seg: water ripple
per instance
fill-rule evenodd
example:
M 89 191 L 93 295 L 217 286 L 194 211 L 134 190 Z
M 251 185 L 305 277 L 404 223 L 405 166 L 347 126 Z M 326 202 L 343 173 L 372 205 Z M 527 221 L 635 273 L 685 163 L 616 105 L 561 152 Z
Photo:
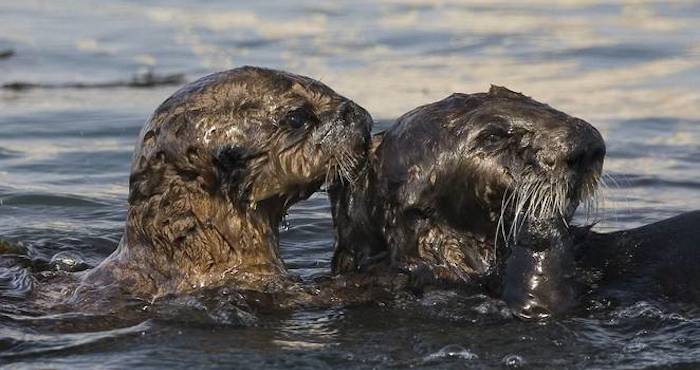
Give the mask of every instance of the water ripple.
M 30 332 L 30 330 L 6 328 L 0 332 L 0 348 L 5 349 L 0 354 L 0 358 L 14 358 L 24 356 L 34 356 L 47 353 L 60 351 L 82 347 L 126 336 L 135 335 L 142 335 L 148 332 L 152 326 L 150 319 L 136 325 L 128 327 L 97 332 L 68 334 Z
M 33 284 L 31 275 L 28 269 L 20 266 L 12 266 L 10 267 L 0 267 L 0 301 L 10 298 L 17 299 L 25 298 L 31 292 Z
M 5 206 L 40 206 L 63 207 L 104 207 L 108 204 L 98 200 L 71 194 L 56 194 L 34 193 L 28 193 L 16 192 L 9 194 L 0 194 L 0 205 Z

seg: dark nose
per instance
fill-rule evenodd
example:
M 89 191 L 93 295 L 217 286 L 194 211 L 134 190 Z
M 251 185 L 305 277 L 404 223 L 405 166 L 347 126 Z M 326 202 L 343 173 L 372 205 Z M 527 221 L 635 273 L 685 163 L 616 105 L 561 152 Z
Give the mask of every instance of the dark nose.
M 373 120 L 370 114 L 363 108 L 357 104 L 349 100 L 343 103 L 339 110 L 339 119 L 344 126 L 347 127 L 346 134 L 350 139 L 351 137 L 357 147 L 367 148 L 370 142 L 370 138 Z
M 591 124 L 579 119 L 572 119 L 564 124 L 557 124 L 557 128 L 551 131 L 544 133 L 542 140 L 546 143 L 538 153 L 537 155 L 542 164 L 546 167 L 552 168 L 558 165 L 563 165 L 575 170 L 602 166 L 603 160 L 606 152 L 605 144 L 601 135 Z
M 340 113 L 339 115 L 345 125 L 350 125 L 360 130 L 365 131 L 369 134 L 372 128 L 373 120 L 370 114 L 362 107 L 352 101 L 348 100 L 348 101 L 343 102 L 339 109 Z
M 573 121 L 567 136 L 569 147 L 564 154 L 566 163 L 571 167 L 576 168 L 587 168 L 598 163 L 602 164 L 606 151 L 605 144 L 601 135 L 598 130 L 588 123 L 582 120 L 577 119 Z

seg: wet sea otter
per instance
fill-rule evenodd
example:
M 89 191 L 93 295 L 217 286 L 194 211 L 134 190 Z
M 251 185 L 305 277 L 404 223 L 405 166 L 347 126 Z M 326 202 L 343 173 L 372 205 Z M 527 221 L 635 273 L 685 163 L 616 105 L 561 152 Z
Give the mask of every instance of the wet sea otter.
M 132 160 L 128 212 L 124 234 L 117 250 L 97 267 L 82 277 L 83 287 L 100 287 L 113 284 L 135 296 L 147 299 L 188 292 L 201 287 L 226 286 L 239 289 L 261 290 L 286 278 L 286 269 L 278 250 L 279 224 L 288 209 L 297 202 L 308 197 L 324 184 L 351 180 L 356 169 L 362 166 L 368 148 L 372 119 L 364 109 L 316 80 L 280 71 L 251 67 L 243 67 L 208 76 L 183 87 L 158 107 L 143 128 Z
M 448 284 L 490 291 L 506 301 L 516 315 L 526 318 L 541 317 L 567 310 L 576 305 L 581 295 L 615 275 L 624 276 L 632 262 L 647 259 L 664 238 L 675 236 L 690 249 L 693 226 L 700 226 L 700 213 L 690 214 L 675 221 L 620 233 L 602 234 L 569 225 L 578 204 L 594 196 L 600 178 L 605 152 L 604 142 L 598 131 L 587 123 L 506 88 L 493 86 L 488 93 L 455 94 L 443 100 L 419 107 L 405 114 L 387 131 L 375 137 L 367 171 L 351 186 L 337 186 L 330 192 L 337 238 L 333 266 L 334 272 L 399 270 L 407 273 L 416 287 L 434 284 Z M 677 256 L 655 261 L 669 268 L 682 259 Z M 649 277 L 651 272 L 638 267 L 641 277 Z

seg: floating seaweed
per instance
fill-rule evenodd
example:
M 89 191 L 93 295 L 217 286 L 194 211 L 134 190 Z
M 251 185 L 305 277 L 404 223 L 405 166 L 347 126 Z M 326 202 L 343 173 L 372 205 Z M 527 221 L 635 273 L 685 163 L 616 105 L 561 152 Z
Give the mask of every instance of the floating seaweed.
M 112 88 L 122 87 L 135 88 L 149 88 L 161 86 L 182 84 L 186 81 L 183 73 L 158 75 L 149 70 L 147 72 L 135 75 L 131 80 L 119 80 L 103 82 L 76 82 L 54 83 L 42 83 L 26 82 L 20 81 L 7 83 L 2 85 L 3 89 L 19 91 L 34 89 L 89 89 Z
M 19 244 L 14 244 L 6 241 L 2 239 L 0 239 L 0 255 L 7 254 L 12 254 L 23 255 L 27 253 L 26 249 L 23 245 Z
M 5 50 L 0 50 L 0 59 L 4 59 L 9 58 L 15 55 L 15 51 L 11 49 L 3 49 Z

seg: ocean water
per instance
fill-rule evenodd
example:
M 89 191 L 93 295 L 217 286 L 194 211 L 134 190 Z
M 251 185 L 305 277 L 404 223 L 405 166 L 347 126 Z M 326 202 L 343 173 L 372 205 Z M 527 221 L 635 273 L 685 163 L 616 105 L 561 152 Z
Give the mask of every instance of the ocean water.
M 700 1 L 613 1 L 579 0 L 511 2 L 505 1 L 391 0 L 369 1 L 209 1 L 204 4 L 184 1 L 0 0 L 0 96 L 0 238 L 22 244 L 28 258 L 0 256 L 0 366 L 11 368 L 282 368 L 583 368 L 700 367 L 700 313 L 698 309 L 643 301 L 577 316 L 530 324 L 510 318 L 498 303 L 480 296 L 462 297 L 453 292 L 435 292 L 403 305 L 339 308 L 260 315 L 244 325 L 198 301 L 183 302 L 183 312 L 147 315 L 140 320 L 31 309 L 27 298 L 37 283 L 36 266 L 53 266 L 50 262 L 58 252 L 80 254 L 87 265 L 95 266 L 117 246 L 124 225 L 130 158 L 138 131 L 153 109 L 183 83 L 215 71 L 248 64 L 283 69 L 315 77 L 370 110 L 381 129 L 407 110 L 457 92 L 486 91 L 490 84 L 505 85 L 588 121 L 601 131 L 609 148 L 604 171 L 612 178 L 600 210 L 590 217 L 601 232 L 644 225 L 700 206 Z M 326 196 L 320 193 L 292 208 L 280 247 L 290 270 L 304 278 L 328 270 L 332 251 L 331 220 Z

